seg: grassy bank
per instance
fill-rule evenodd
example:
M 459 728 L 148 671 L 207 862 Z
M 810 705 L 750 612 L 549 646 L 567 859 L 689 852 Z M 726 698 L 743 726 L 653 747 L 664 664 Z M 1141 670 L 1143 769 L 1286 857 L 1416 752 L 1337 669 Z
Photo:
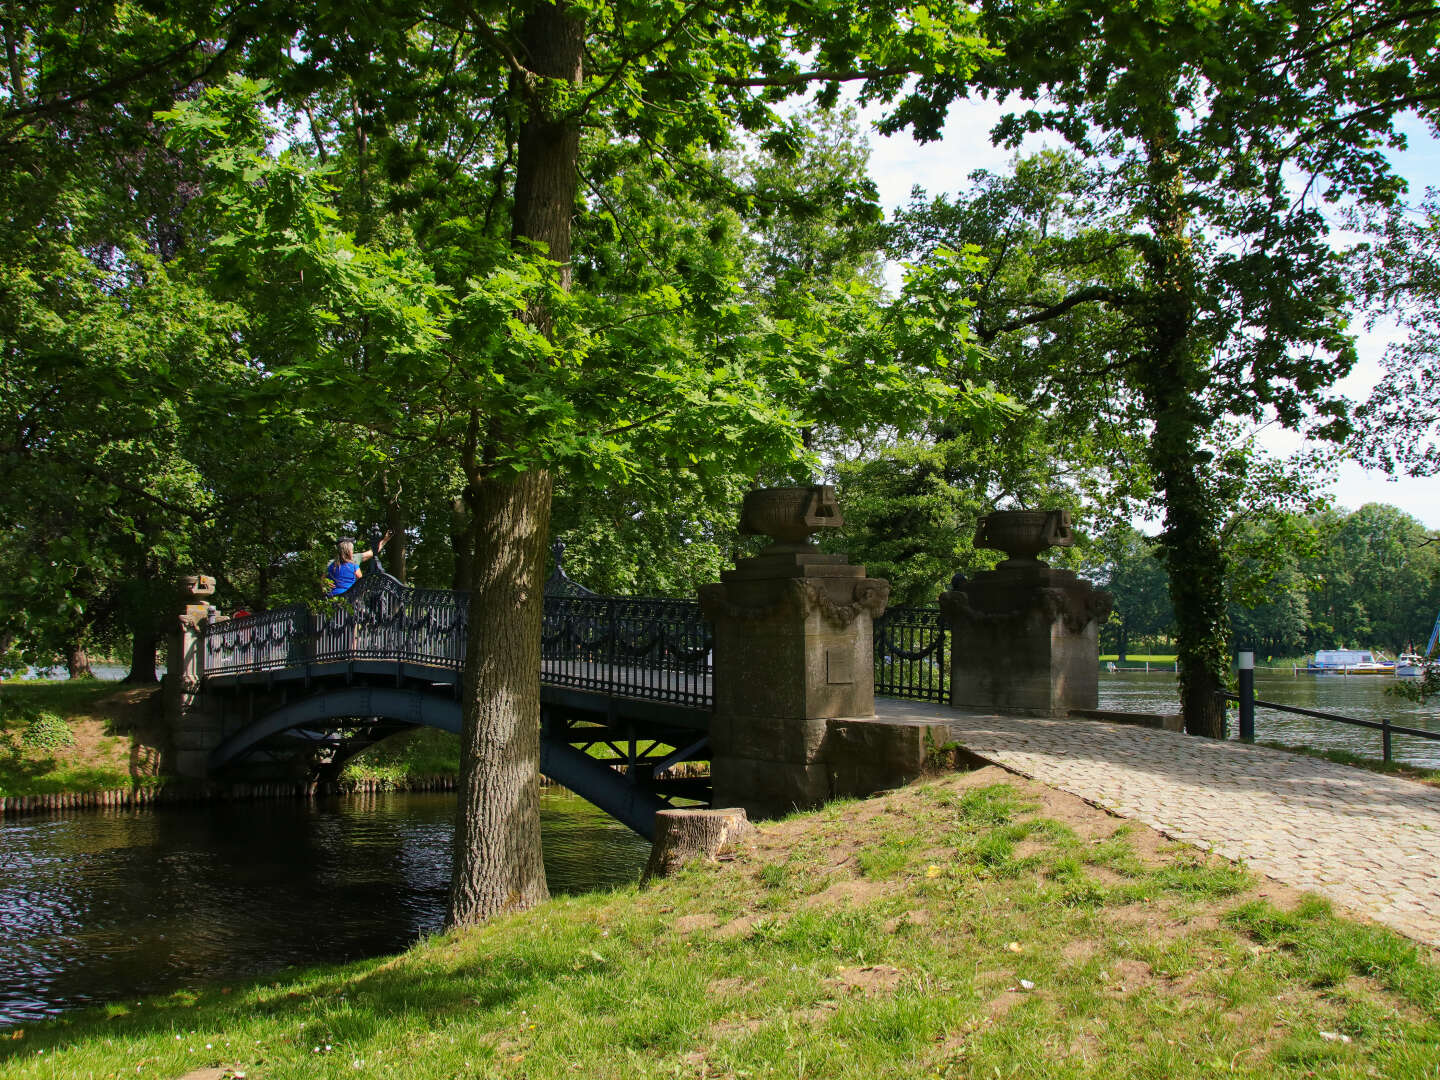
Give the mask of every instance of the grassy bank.
M 344 766 L 341 776 L 342 782 L 375 781 L 387 787 L 403 789 L 415 778 L 459 775 L 460 738 L 450 733 L 431 728 L 421 728 L 414 731 L 392 737 L 368 749 Z
M 1370 771 L 1417 781 L 1423 783 L 1440 786 L 1440 770 L 1431 770 L 1356 754 L 1345 750 L 1313 748 L 1272 741 L 1260 740 L 1259 745 L 1321 759 Z
M 226 983 L 139 1004 L 132 1001 L 0 1039 L 0 1070 L 7 1078 L 176 1077 L 208 1066 L 256 1080 L 298 1077 L 944 1077 L 1433 1077 L 1440 1057 L 1440 968 L 1414 945 L 1374 926 L 1339 919 L 1319 900 L 1302 897 L 1040 786 L 988 768 L 762 827 L 756 844 L 719 865 L 695 867 L 651 887 L 563 899 L 476 930 L 430 939 L 400 957 L 298 973 L 254 984 Z
M 126 687 L 94 680 L 34 681 L 0 682 L 0 796 L 98 791 L 159 782 L 164 736 L 160 729 L 158 691 L 155 687 Z

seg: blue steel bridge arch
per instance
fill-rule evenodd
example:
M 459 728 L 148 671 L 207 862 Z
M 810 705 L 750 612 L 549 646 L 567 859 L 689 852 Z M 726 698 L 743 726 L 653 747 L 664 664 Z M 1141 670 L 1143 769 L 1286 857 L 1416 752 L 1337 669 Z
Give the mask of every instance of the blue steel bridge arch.
M 268 741 L 289 732 L 331 728 L 342 721 L 353 721 L 356 717 L 381 718 L 412 727 L 429 726 L 455 734 L 461 733 L 462 716 L 460 705 L 448 691 L 442 694 L 415 689 L 353 686 L 337 689 L 320 690 L 273 710 L 229 736 L 213 750 L 208 761 L 212 774 L 240 761 Z M 624 775 L 559 738 L 542 735 L 540 762 L 541 773 L 581 796 L 642 836 L 653 837 L 655 813 L 670 805 L 653 791 L 630 782 Z
M 199 640 L 200 680 L 205 694 L 248 698 L 249 717 L 210 753 L 210 773 L 262 767 L 323 745 L 336 751 L 327 769 L 387 736 L 422 725 L 459 734 L 462 720 L 458 696 L 468 637 L 468 596 L 463 593 L 412 588 L 382 571 L 368 574 L 345 595 L 316 606 L 300 605 L 208 624 Z M 565 576 L 556 547 L 554 572 L 546 583 L 541 658 L 541 771 L 644 836 L 653 834 L 654 815 L 674 798 L 709 802 L 708 777 L 676 776 L 676 765 L 708 759 L 711 631 L 694 600 L 599 596 Z M 585 751 L 599 744 L 614 758 L 598 761 Z M 272 708 L 277 690 L 284 703 Z

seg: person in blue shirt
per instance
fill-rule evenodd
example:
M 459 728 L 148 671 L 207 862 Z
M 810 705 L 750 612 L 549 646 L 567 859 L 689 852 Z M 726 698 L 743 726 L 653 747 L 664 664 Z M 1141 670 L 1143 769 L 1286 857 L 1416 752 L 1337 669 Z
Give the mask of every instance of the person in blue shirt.
M 383 550 L 392 533 L 387 532 L 377 545 L 375 551 L 366 550 L 358 553 L 354 552 L 354 542 L 348 538 L 338 542 L 336 558 L 327 566 L 324 576 L 329 586 L 326 596 L 337 596 L 349 591 L 360 577 L 360 566 L 365 560 L 370 559 Z

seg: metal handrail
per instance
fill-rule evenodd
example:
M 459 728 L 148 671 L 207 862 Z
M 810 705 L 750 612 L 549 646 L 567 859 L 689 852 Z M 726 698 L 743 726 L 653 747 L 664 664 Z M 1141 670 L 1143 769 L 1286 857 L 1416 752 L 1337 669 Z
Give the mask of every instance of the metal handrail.
M 298 605 L 207 625 L 201 630 L 200 677 L 256 674 L 320 663 L 372 660 L 405 662 L 451 670 L 463 667 L 468 631 L 468 593 L 410 588 L 383 572 L 368 574 L 346 594 L 311 605 Z M 600 596 L 571 583 L 569 588 L 545 595 L 542 640 L 543 679 L 551 683 L 703 708 L 711 705 L 711 653 L 714 633 L 696 601 Z
M 953 639 L 937 605 L 893 606 L 873 622 L 872 650 L 875 669 L 874 693 L 879 696 L 935 702 L 948 705 L 950 701 L 950 650 Z
M 1394 724 L 1387 718 L 1377 721 L 1302 708 L 1263 700 L 1252 696 L 1248 698 L 1251 705 L 1288 713 L 1359 726 L 1381 731 L 1383 760 L 1387 762 L 1392 761 L 1391 736 L 1397 734 L 1436 740 L 1440 740 L 1440 732 Z M 1245 695 L 1219 690 L 1218 695 L 1226 701 L 1234 701 L 1244 706 L 1247 699 Z
M 369 660 L 398 661 L 458 671 L 463 666 L 468 628 L 468 594 L 443 590 L 415 589 L 380 571 L 365 576 L 347 594 L 311 605 L 299 605 L 212 624 L 202 629 L 201 676 L 249 675 L 313 664 Z M 696 600 L 605 596 L 590 592 L 557 572 L 546 587 L 541 639 L 542 679 L 556 685 L 703 708 L 713 705 L 713 629 Z M 872 641 L 877 695 L 949 704 L 952 636 L 936 605 L 892 608 L 874 622 Z

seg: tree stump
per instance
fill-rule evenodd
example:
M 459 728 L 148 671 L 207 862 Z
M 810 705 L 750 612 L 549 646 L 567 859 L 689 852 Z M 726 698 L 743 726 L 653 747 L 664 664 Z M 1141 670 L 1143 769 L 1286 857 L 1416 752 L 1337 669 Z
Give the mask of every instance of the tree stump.
M 701 857 L 713 862 L 724 849 L 732 848 L 750 832 L 751 826 L 743 808 L 722 809 L 670 809 L 658 811 L 655 818 L 655 832 L 650 857 L 641 881 L 667 876 L 688 862 Z

